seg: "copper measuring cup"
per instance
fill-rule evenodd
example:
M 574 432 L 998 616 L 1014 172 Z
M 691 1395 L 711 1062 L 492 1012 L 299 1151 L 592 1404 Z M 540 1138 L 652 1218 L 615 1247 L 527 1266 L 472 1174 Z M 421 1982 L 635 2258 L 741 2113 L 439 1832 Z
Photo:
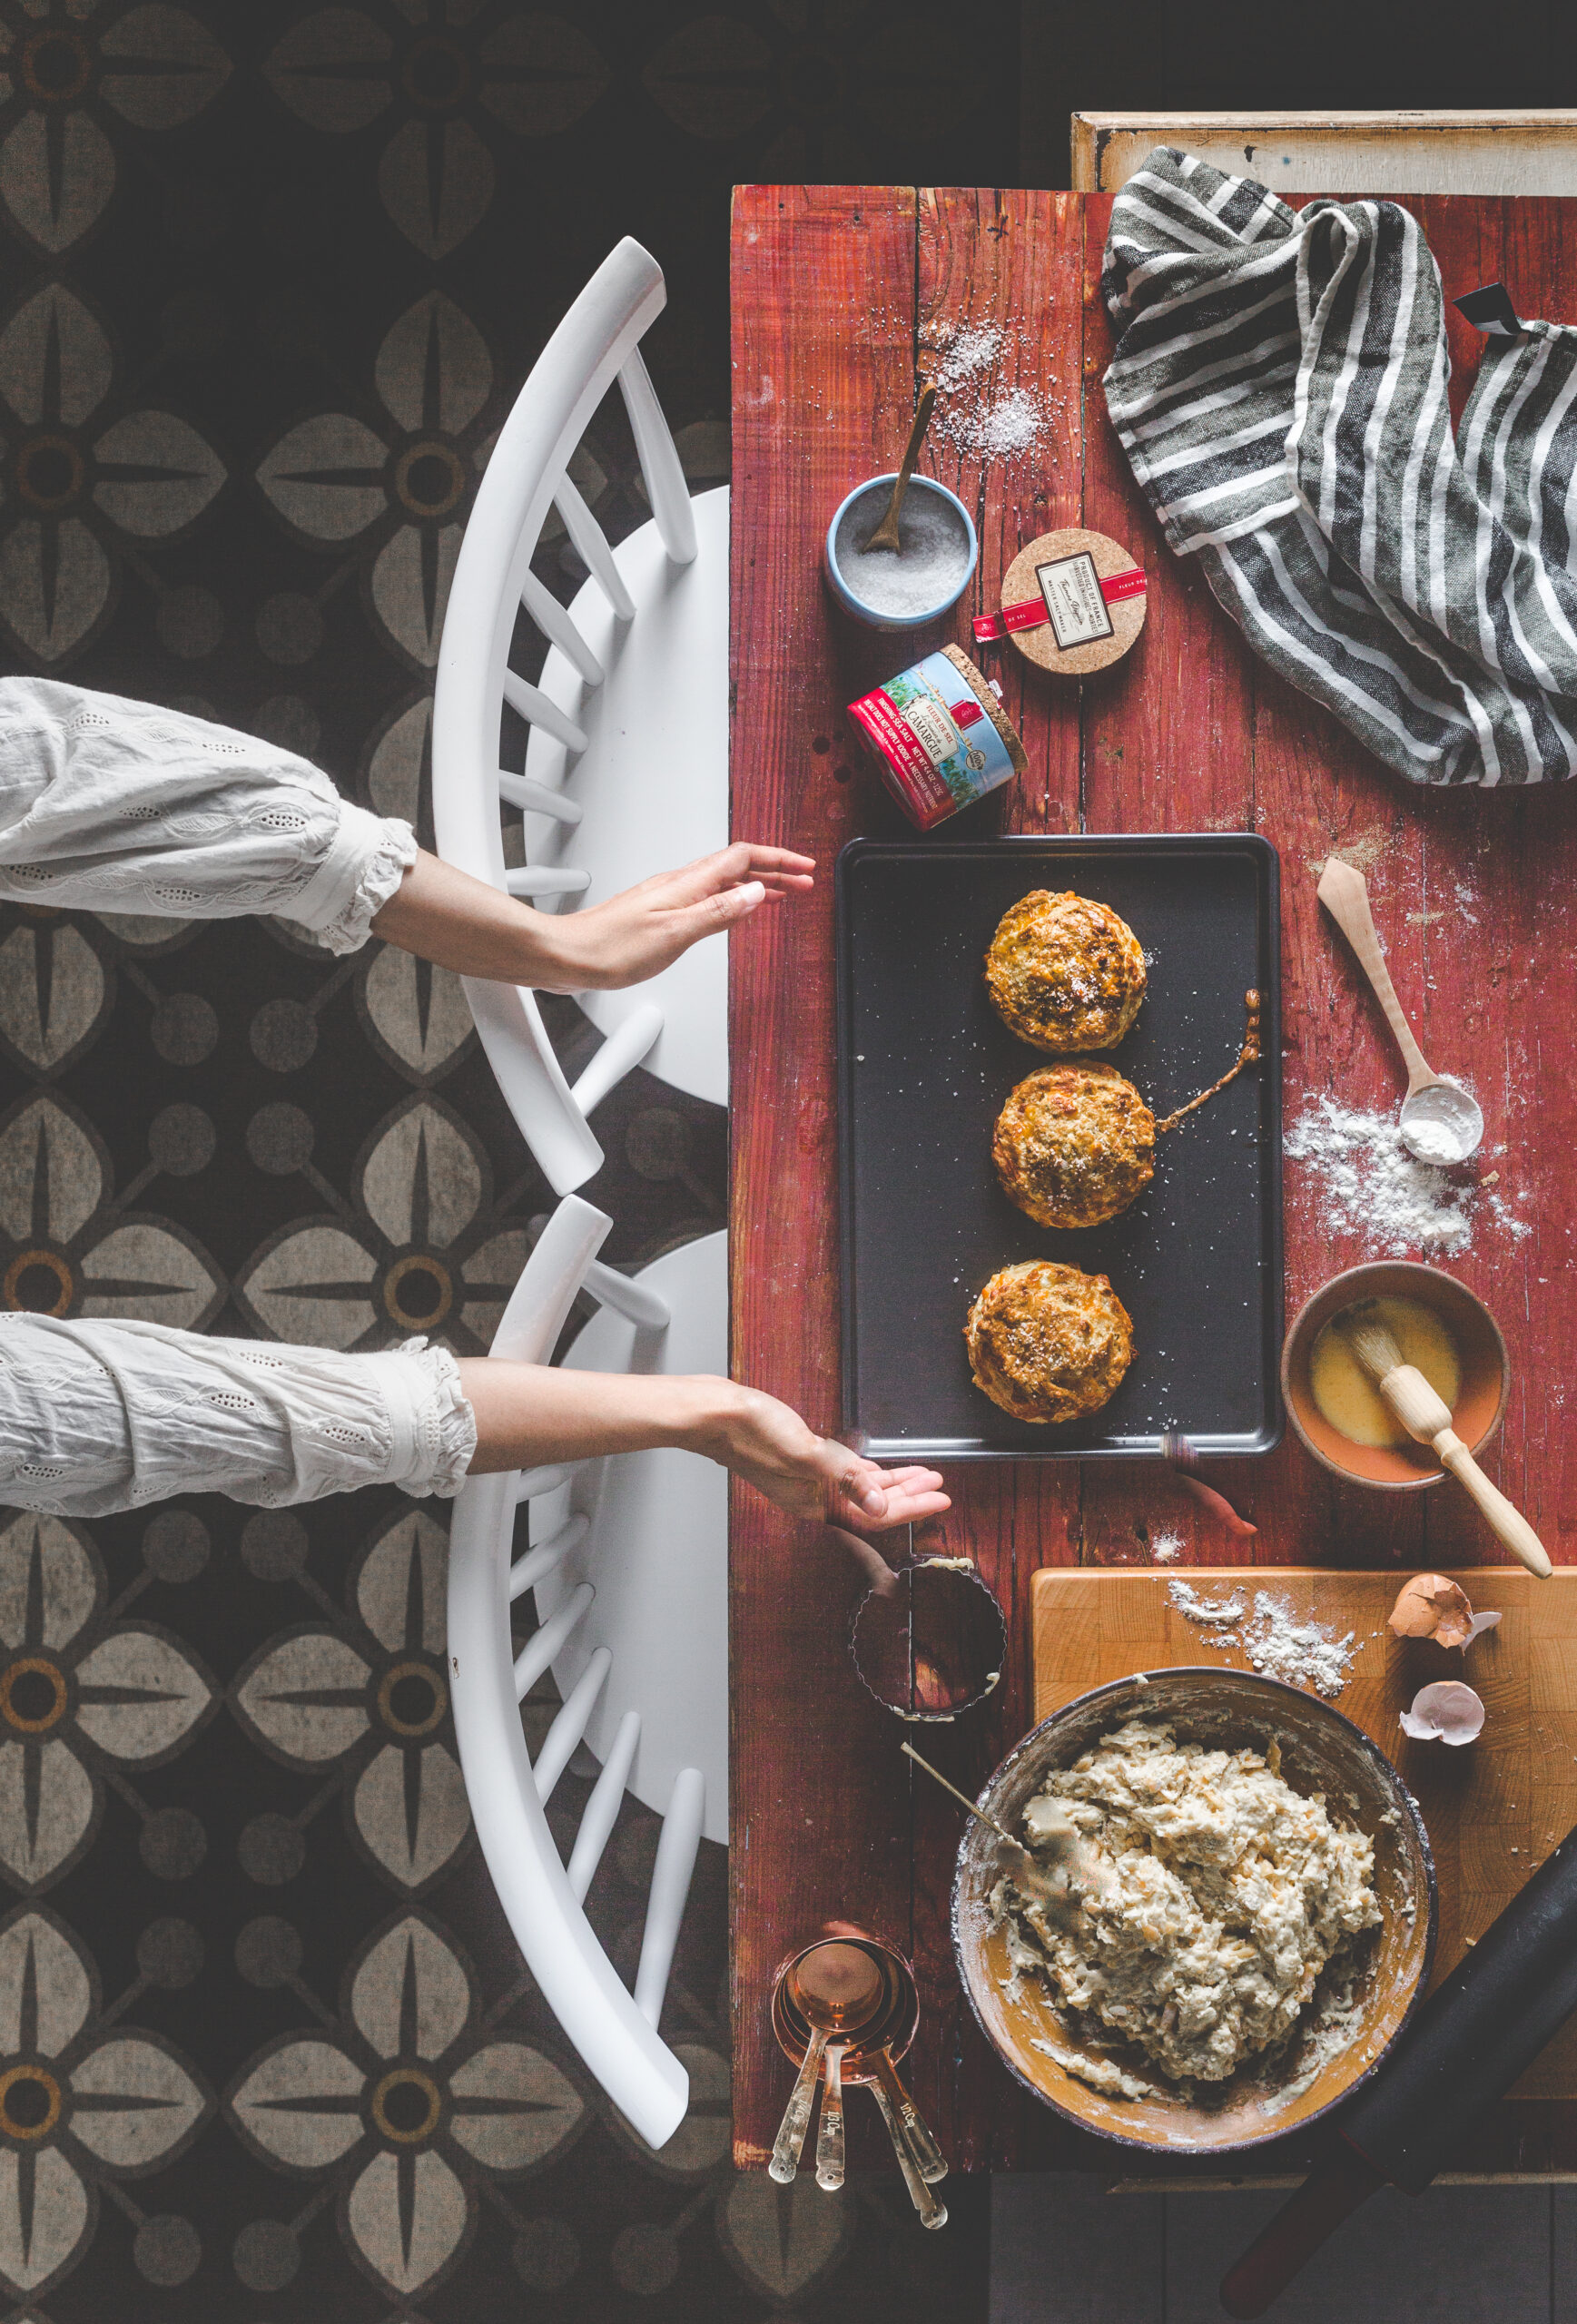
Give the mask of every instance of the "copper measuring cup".
M 881 1996 L 867 2021 L 840 2036 L 839 2084 L 869 2087 L 884 2121 L 910 2194 L 923 2224 L 931 2229 L 946 2223 L 947 2211 L 931 2189 L 946 2172 L 946 2161 L 896 2073 L 896 2063 L 909 2052 L 919 2026 L 919 1997 L 912 1969 L 897 1949 L 848 1923 L 831 1923 L 824 1935 L 785 1958 L 774 1978 L 770 2007 L 771 2024 L 781 2048 L 804 2076 L 804 2066 L 819 2034 L 795 1999 L 796 1974 L 810 1955 L 833 1944 L 857 1947 L 871 1956 L 881 1976 Z

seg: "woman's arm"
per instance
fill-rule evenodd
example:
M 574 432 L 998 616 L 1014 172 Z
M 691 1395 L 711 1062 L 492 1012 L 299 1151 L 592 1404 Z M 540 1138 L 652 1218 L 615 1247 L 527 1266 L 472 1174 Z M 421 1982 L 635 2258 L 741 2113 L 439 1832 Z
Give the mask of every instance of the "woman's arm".
M 370 924 L 375 936 L 460 974 L 564 993 L 623 988 L 655 976 L 696 941 L 743 921 L 764 901 L 811 887 L 813 860 L 782 850 L 740 842 L 676 871 L 658 874 L 595 907 L 557 914 L 541 912 L 422 851 Z
M 917 1521 L 950 1507 L 939 1473 L 921 1467 L 885 1471 L 834 1441 L 817 1436 L 792 1409 L 768 1395 L 715 1377 L 596 1374 L 482 1358 L 459 1361 L 460 1383 L 475 1413 L 478 1439 L 468 1473 L 478 1474 L 667 1445 L 698 1452 L 743 1477 L 784 1511 L 871 1531 Z

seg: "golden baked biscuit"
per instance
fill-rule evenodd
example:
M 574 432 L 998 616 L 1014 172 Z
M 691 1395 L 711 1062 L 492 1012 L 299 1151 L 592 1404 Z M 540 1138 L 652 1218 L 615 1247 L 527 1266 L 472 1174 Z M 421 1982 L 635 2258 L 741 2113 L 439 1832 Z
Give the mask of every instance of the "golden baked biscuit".
M 1032 1423 L 1067 1423 L 1094 1412 L 1109 1402 L 1126 1373 L 1134 1354 L 1131 1320 L 1106 1277 L 1052 1262 L 1030 1261 L 1009 1266 L 995 1274 L 972 1304 L 964 1332 L 975 1384 L 1013 1418 Z
M 1040 890 L 1025 896 L 1003 915 L 986 956 L 985 973 L 991 999 L 1011 1030 L 1030 1044 L 1056 1053 L 1114 1048 L 1131 1027 L 1145 995 L 1146 971 L 1142 949 L 1129 926 L 1109 907 L 1069 891 L 1057 895 Z
M 1004 1192 L 1028 1216 L 1047 1226 L 1071 1229 L 1093 1226 L 1119 1216 L 1153 1178 L 1155 1118 L 1135 1087 L 1109 1064 L 1081 1059 L 1033 1072 L 1015 1088 L 1000 1112 L 993 1136 L 993 1160 Z

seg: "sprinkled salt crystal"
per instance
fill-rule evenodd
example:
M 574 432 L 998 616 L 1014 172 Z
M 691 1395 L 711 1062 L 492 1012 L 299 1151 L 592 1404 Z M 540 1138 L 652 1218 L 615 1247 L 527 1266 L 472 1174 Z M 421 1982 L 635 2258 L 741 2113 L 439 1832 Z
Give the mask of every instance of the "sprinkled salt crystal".
M 929 374 L 941 399 L 932 432 L 969 457 L 1002 459 L 1034 450 L 1052 427 L 1051 405 L 1037 389 L 1021 385 L 992 393 L 991 378 L 1004 352 L 1005 333 L 992 325 L 963 325 L 947 340 Z

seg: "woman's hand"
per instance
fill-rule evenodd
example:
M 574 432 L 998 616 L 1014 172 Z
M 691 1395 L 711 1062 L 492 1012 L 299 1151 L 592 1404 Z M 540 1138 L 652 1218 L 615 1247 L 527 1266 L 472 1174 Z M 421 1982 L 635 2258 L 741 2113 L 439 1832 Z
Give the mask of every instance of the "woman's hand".
M 919 1465 L 886 1471 L 835 1441 L 819 1437 L 792 1408 L 758 1391 L 738 1388 L 725 1401 L 721 1414 L 697 1433 L 695 1447 L 744 1478 L 776 1505 L 794 1516 L 823 1519 L 863 1531 L 874 1531 L 934 1516 L 951 1507 L 940 1473 Z
M 571 991 L 619 989 L 646 980 L 675 961 L 695 941 L 737 924 L 764 902 L 813 886 L 813 860 L 784 850 L 741 842 L 675 871 L 659 873 L 598 905 L 550 917 L 551 942 L 561 965 L 556 989 Z
M 813 860 L 786 851 L 742 842 L 676 871 L 662 873 L 585 911 L 544 913 L 422 851 L 370 925 L 379 938 L 461 975 L 563 993 L 622 988 L 652 978 L 700 939 L 734 926 L 767 901 L 813 886 Z

